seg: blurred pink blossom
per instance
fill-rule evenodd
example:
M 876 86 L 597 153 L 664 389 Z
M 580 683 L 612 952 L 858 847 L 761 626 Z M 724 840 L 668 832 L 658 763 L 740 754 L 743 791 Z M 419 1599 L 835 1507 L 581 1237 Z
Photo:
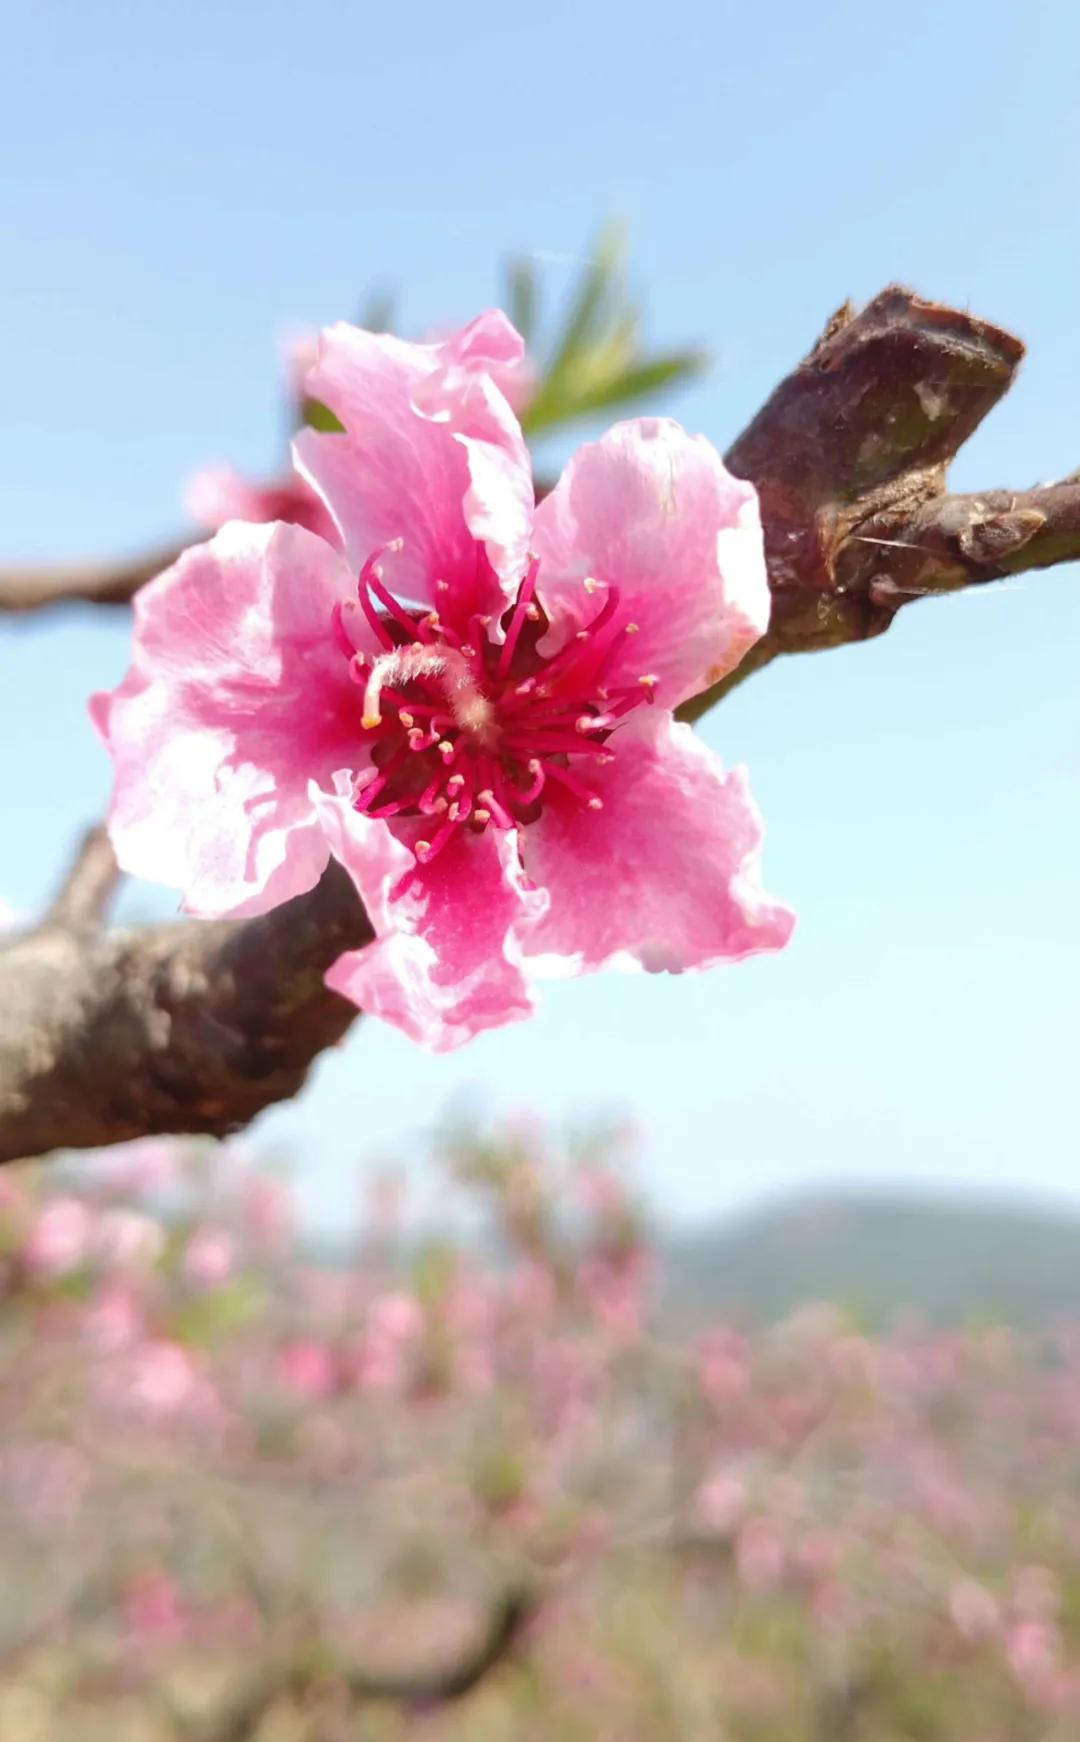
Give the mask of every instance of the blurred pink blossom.
M 219 1287 L 228 1280 L 235 1262 L 235 1239 L 227 1229 L 208 1225 L 195 1229 L 190 1237 L 184 1250 L 182 1269 L 185 1280 L 194 1287 L 208 1289 Z
M 94 1229 L 93 1217 L 86 1204 L 75 1197 L 56 1197 L 45 1201 L 38 1211 L 26 1237 L 22 1252 L 23 1262 L 29 1274 L 41 1281 L 57 1279 L 81 1268 L 87 1261 Z

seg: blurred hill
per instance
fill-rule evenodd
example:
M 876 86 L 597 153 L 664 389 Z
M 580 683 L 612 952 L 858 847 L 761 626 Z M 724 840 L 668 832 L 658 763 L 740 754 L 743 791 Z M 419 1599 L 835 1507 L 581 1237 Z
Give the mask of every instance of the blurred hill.
M 666 1296 L 669 1309 L 680 1318 L 722 1315 L 759 1323 L 776 1320 L 807 1300 L 831 1300 L 852 1311 L 867 1328 L 881 1327 L 906 1308 L 915 1308 L 936 1324 L 959 1325 L 984 1316 L 1019 1326 L 1040 1326 L 1061 1316 L 1080 1317 L 1080 1217 L 1066 1210 L 1027 1208 L 977 1200 L 838 1192 L 785 1202 L 710 1230 L 671 1236 L 666 1243 Z

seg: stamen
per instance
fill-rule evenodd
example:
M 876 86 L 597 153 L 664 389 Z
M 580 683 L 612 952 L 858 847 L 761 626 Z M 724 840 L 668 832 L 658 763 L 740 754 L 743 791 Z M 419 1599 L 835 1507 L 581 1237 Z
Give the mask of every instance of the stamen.
M 518 802 L 523 806 L 528 806 L 534 803 L 540 796 L 546 783 L 546 776 L 543 764 L 538 757 L 532 757 L 528 764 L 528 768 L 533 777 L 529 787 L 519 793 Z
M 583 802 L 589 809 L 598 810 L 603 808 L 603 802 L 595 793 L 567 769 L 557 763 L 552 763 L 547 766 L 547 776 L 555 780 Z
M 534 594 L 539 561 L 534 558 L 519 589 L 517 602 L 496 667 L 496 676 L 502 678 L 507 674 Z
M 513 819 L 495 796 L 494 792 L 489 787 L 478 792 L 477 796 L 483 809 L 474 810 L 474 816 L 480 816 L 493 817 L 498 827 L 505 829 L 513 826 Z

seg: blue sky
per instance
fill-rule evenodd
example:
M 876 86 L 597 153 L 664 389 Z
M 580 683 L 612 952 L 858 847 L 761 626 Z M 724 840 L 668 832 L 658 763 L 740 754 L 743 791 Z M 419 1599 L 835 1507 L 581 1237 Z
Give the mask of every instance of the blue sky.
M 0 550 L 5 557 L 111 554 L 169 535 L 180 523 L 183 480 L 207 459 L 269 469 L 283 440 L 276 348 L 287 330 L 352 314 L 365 285 L 396 284 L 413 331 L 467 317 L 496 298 L 498 261 L 510 250 L 542 252 L 553 290 L 564 289 L 600 218 L 621 212 L 632 225 L 635 272 L 656 343 L 707 342 L 717 367 L 676 409 L 723 446 L 846 295 L 864 299 L 894 277 L 1016 328 L 1031 346 L 1020 383 L 960 458 L 956 486 L 1027 485 L 1080 464 L 1078 12 L 1057 3 L 910 5 L 905 12 L 859 4 L 551 4 L 535 15 L 507 5 L 189 4 L 181 8 L 44 0 L 7 18 L 0 151 L 6 266 L 0 278 Z M 256 1128 L 260 1144 L 301 1148 L 308 1206 L 325 1223 L 352 1211 L 358 1165 L 418 1149 L 418 1133 L 466 1096 L 481 1108 L 534 1106 L 556 1118 L 621 1108 L 643 1123 L 642 1181 L 667 1213 L 692 1219 L 818 1180 L 929 1181 L 1080 1198 L 1074 1104 L 1080 849 L 1080 578 L 1075 567 L 909 612 L 875 645 L 773 666 L 709 718 L 704 733 L 728 762 L 746 760 L 768 821 L 767 880 L 802 916 L 785 956 L 678 981 L 615 977 L 549 988 L 541 1018 L 434 1061 L 373 1023 L 320 1067 L 306 1096 Z M 123 616 L 75 615 L 0 629 L 0 753 L 5 807 L 0 892 L 21 908 L 38 902 L 79 825 L 102 810 L 108 769 L 83 720 L 84 696 L 123 673 L 129 632 Z

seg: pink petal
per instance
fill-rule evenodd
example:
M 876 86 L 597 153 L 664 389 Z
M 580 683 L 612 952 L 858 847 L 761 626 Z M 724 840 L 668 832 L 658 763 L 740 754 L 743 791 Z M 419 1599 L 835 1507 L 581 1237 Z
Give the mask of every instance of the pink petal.
M 354 592 L 347 566 L 326 544 L 300 527 L 231 524 L 208 543 L 191 549 L 135 598 L 134 665 L 117 691 L 93 698 L 91 713 L 113 759 L 116 776 L 109 828 L 121 865 L 128 871 L 184 890 L 187 910 L 205 914 L 257 914 L 314 885 L 329 855 L 308 794 L 308 783 L 359 760 L 360 695 L 330 629 L 333 607 Z
M 503 315 L 489 314 L 442 343 L 421 345 L 339 324 L 322 334 L 317 361 L 307 379 L 307 393 L 328 406 L 345 426 L 345 433 L 301 432 L 293 445 L 297 466 L 321 494 L 341 530 L 349 558 L 357 569 L 376 550 L 402 538 L 405 546 L 387 573 L 395 589 L 416 601 L 436 602 L 436 581 L 447 581 L 461 622 L 474 610 L 501 610 L 525 569 L 534 498 L 529 457 L 516 418 L 486 372 L 489 365 L 502 364 L 522 343 Z M 476 540 L 483 542 L 494 576 L 477 559 Z
M 589 783 L 604 805 L 595 811 L 549 785 L 542 816 L 523 835 L 526 874 L 551 895 L 550 913 L 523 938 L 527 954 L 560 958 L 546 967 L 559 972 L 594 971 L 618 957 L 631 957 L 649 971 L 680 972 L 783 947 L 791 934 L 795 916 L 763 894 L 760 883 L 761 818 L 749 794 L 743 769 L 725 775 L 722 764 L 691 731 L 657 708 L 618 731 L 610 742 L 613 762 L 590 771 Z
M 327 984 L 370 1014 L 378 1015 L 433 1051 L 450 1051 L 483 1030 L 530 1016 L 535 1008 L 516 939 L 516 927 L 533 925 L 543 911 L 547 899 L 523 884 L 514 832 L 459 833 L 427 866 L 415 866 L 411 852 L 387 825 L 357 815 L 344 794 L 317 796 L 318 811 L 332 850 L 352 875 L 378 937 L 362 950 L 344 953 L 325 976 Z M 419 824 L 399 825 L 412 839 L 419 833 Z
M 532 547 L 540 558 L 539 591 L 555 622 L 575 628 L 595 614 L 603 592 L 591 597 L 581 584 L 588 576 L 620 591 L 620 620 L 639 625 L 610 670 L 611 682 L 632 683 L 645 674 L 658 678 L 657 698 L 670 708 L 713 683 L 735 667 L 767 626 L 770 602 L 756 493 L 751 485 L 733 478 L 708 440 L 691 436 L 670 419 L 637 419 L 616 424 L 601 440 L 578 449 L 555 488 L 538 507 Z

